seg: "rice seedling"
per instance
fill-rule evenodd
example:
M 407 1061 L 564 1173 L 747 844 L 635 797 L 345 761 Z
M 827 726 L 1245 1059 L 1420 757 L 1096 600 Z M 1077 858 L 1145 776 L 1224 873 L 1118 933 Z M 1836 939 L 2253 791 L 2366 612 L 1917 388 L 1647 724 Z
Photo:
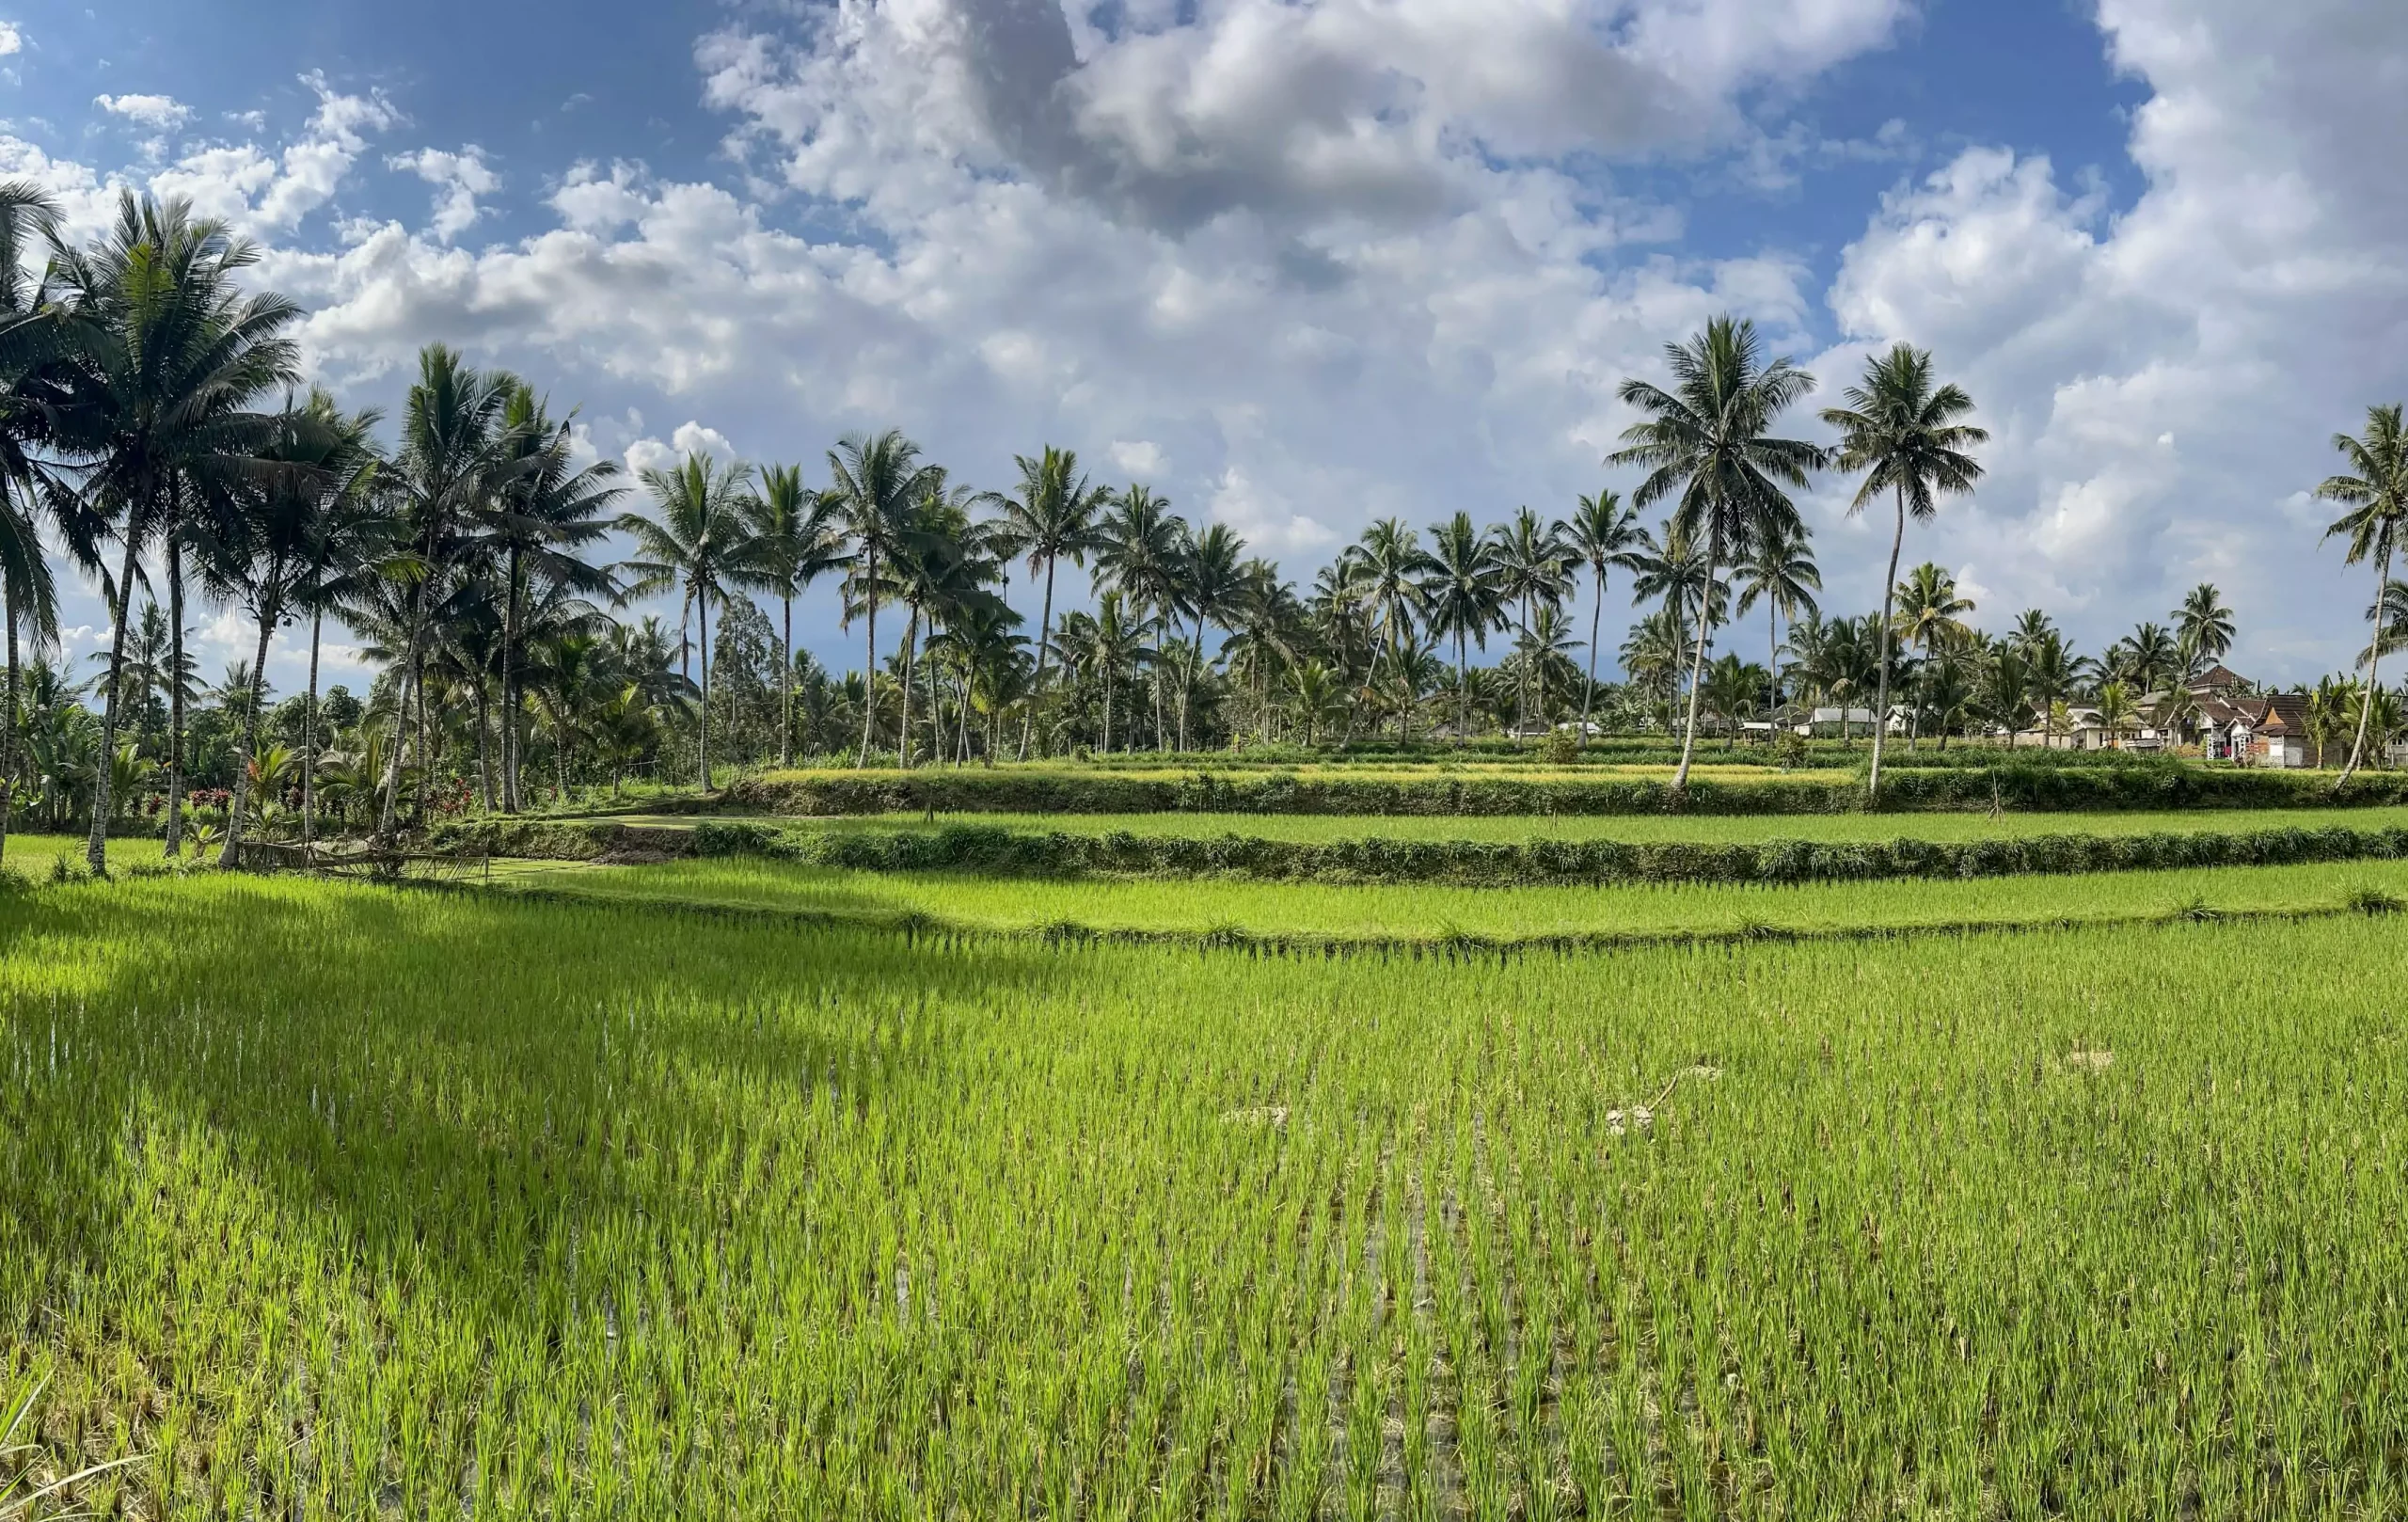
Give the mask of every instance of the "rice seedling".
M 792 927 L 493 895 L 214 877 L 29 890 L 0 900 L 0 1358 L 49 1371 L 39 1455 L 48 1473 L 147 1453 L 72 1487 L 80 1507 L 141 1516 L 1375 1516 L 2369 1515 L 2397 1502 L 2408 1422 L 2396 1351 L 2408 1332 L 2408 1044 L 2388 935 L 2354 915 L 1867 943 L 1802 940 L 1560 958 L 1288 957 Z
M 495 864 L 497 889 L 619 902 L 764 912 L 837 924 L 891 925 L 910 914 L 927 930 L 1046 932 L 1058 941 L 1106 935 L 1418 942 L 1496 949 L 1528 943 L 1683 936 L 1804 935 L 2152 920 L 2196 900 L 2226 915 L 2338 912 L 2360 888 L 2408 895 L 2408 861 L 2020 877 L 1820 882 L 1795 885 L 1666 883 L 1490 888 L 1394 883 L 1345 887 L 1229 880 L 999 879 L 971 874 L 848 871 L 740 857 L 622 867 L 541 863 Z

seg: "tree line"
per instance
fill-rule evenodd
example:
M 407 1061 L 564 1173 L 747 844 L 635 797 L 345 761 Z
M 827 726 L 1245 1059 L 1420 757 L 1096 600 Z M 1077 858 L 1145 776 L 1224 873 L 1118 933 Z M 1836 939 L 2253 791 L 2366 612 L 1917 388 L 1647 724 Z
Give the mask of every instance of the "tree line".
M 1680 738 L 1674 789 L 1686 787 L 1701 734 L 1810 699 L 1871 715 L 1869 787 L 1877 794 L 1890 718 L 1903 710 L 1909 737 L 2058 725 L 2071 700 L 2093 702 L 2108 725 L 2184 723 L 2184 678 L 2230 648 L 2233 616 L 2212 585 L 2089 658 L 2036 609 L 2001 638 L 1979 632 L 1949 573 L 1930 563 L 1898 573 L 1908 531 L 1981 481 L 1973 401 L 1907 343 L 1877 356 L 1822 419 L 1836 445 L 1782 436 L 1815 380 L 1727 316 L 1665 352 L 1667 381 L 1626 380 L 1619 395 L 1640 417 L 1606 463 L 1639 474 L 1554 519 L 1525 508 L 1486 528 L 1461 511 L 1422 530 L 1382 519 L 1300 587 L 1225 524 L 1191 525 L 1146 484 L 1100 484 L 1063 448 L 1020 456 L 1006 490 L 961 484 L 896 430 L 847 436 L 816 469 L 688 457 L 638 474 L 583 457 L 569 415 L 519 377 L 429 345 L 385 441 L 385 419 L 303 386 L 293 302 L 246 285 L 257 248 L 182 202 L 125 196 L 108 231 L 75 245 L 36 188 L 0 184 L 0 555 L 8 673 L 0 746 L 0 848 L 16 806 L 87 811 L 95 872 L 108 828 L 138 792 L 159 810 L 170 855 L 198 828 L 230 864 L 247 828 L 397 830 L 444 806 L 517 812 L 533 790 L 638 773 L 710 785 L 722 766 L 807 754 L 902 765 L 1282 740 L 1428 739 L 1651 729 Z M 2346 509 L 2332 530 L 2379 578 L 2364 680 L 2328 680 L 2318 710 L 2355 730 L 2348 769 L 2399 729 L 2400 702 L 2373 678 L 2408 629 L 2408 590 L 2389 578 L 2394 537 L 2408 510 L 2408 447 L 2398 406 L 2377 409 L 2319 494 Z M 1880 610 L 1826 617 L 1812 535 L 1794 497 L 1826 470 L 1856 478 L 1849 509 L 1890 518 Z M 108 602 L 111 643 L 87 685 L 55 663 L 57 592 L 49 542 Z M 861 670 L 834 676 L 795 644 L 793 605 L 825 578 L 863 642 Z M 254 658 L 203 689 L 186 646 L 196 603 L 233 610 L 254 636 Z M 318 690 L 330 620 L 379 672 L 365 699 Z M 264 670 L 277 630 L 308 626 L 307 690 L 271 706 Z M 1608 582 L 1619 572 L 1640 614 L 1617 650 L 1624 681 L 1598 680 Z M 1086 576 L 1085 606 L 1060 609 L 1064 563 Z M 1735 648 L 1761 607 L 1764 664 Z M 1033 638 L 1009 598 L 1015 575 L 1038 613 Z M 675 624 L 628 610 L 660 595 L 675 600 Z M 224 822 L 189 818 L 198 782 Z

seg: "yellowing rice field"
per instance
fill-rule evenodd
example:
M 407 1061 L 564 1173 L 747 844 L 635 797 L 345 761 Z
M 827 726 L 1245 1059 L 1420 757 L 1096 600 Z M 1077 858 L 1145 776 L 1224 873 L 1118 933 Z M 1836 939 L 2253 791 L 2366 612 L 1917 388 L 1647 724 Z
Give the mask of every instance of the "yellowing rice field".
M 2378 1517 L 2407 1506 L 2408 1045 L 2394 923 L 2364 916 L 1450 960 L 1408 955 L 1298 959 L 808 929 L 629 906 L 214 876 L 0 893 L 0 1373 L 47 1383 L 36 1440 L 48 1468 L 138 1455 L 79 1498 L 101 1515 L 592 1517 Z

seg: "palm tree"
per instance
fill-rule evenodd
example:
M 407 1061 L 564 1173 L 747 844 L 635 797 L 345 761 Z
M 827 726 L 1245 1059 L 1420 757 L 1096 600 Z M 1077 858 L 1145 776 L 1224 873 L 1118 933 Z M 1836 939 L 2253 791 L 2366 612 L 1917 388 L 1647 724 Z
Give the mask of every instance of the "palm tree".
M 55 642 L 57 595 L 40 539 L 36 506 L 40 471 L 30 452 L 50 432 L 45 412 L 45 366 L 55 351 L 59 324 L 39 287 L 26 278 L 26 258 L 32 236 L 55 227 L 55 205 L 39 187 L 24 182 L 0 182 L 0 627 L 6 627 L 6 687 L 0 697 L 0 861 L 4 861 L 17 776 L 21 630 L 28 633 L 39 649 Z
M 174 561 L 179 514 L 192 500 L 222 498 L 246 472 L 243 464 L 278 426 L 273 417 L 251 410 L 254 401 L 296 380 L 298 356 L 285 331 L 300 319 L 300 309 L 272 293 L 246 293 L 237 277 L 258 260 L 258 248 L 215 219 L 195 219 L 187 201 L 139 199 L 127 191 L 111 231 L 87 250 L 53 240 L 52 269 L 60 302 L 71 311 L 61 331 L 68 377 L 51 416 L 56 451 L 83 468 L 81 502 L 111 524 L 122 552 L 121 568 L 108 593 L 114 628 L 101 732 L 101 754 L 115 753 L 127 610 L 142 551 L 164 537 L 170 548 L 171 595 L 181 635 L 180 574 Z M 95 876 L 104 876 L 109 779 L 104 769 L 97 777 L 87 858 Z M 171 742 L 170 813 L 181 780 L 181 720 Z
M 1373 612 L 1377 631 L 1391 648 L 1411 643 L 1416 624 L 1424 611 L 1422 579 L 1429 567 L 1416 532 L 1399 519 L 1391 517 L 1373 522 L 1351 549 L 1346 563 L 1354 592 Z
M 876 613 L 886 595 L 882 579 L 885 564 L 896 552 L 914 508 L 938 474 L 938 468 L 919 464 L 919 447 L 895 429 L 873 436 L 848 436 L 829 456 L 832 480 L 831 492 L 832 522 L 851 547 L 841 563 L 848 571 L 848 623 L 851 611 L 863 611 L 867 621 L 867 652 L 863 670 L 867 683 L 859 765 L 866 768 L 876 724 Z
M 1624 507 L 1620 495 L 1608 489 L 1578 498 L 1576 511 L 1564 526 L 1570 549 L 1589 570 L 1594 585 L 1586 686 L 1581 709 L 1578 743 L 1585 748 L 1589 735 L 1601 631 L 1602 607 L 1609 567 L 1627 566 L 1640 539 L 1637 509 Z
M 1430 526 L 1431 545 L 1423 589 L 1424 614 L 1432 634 L 1454 641 L 1458 703 L 1455 742 L 1464 744 L 1468 727 L 1467 644 L 1476 642 L 1484 650 L 1487 634 L 1503 626 L 1504 591 L 1492 542 L 1476 529 L 1467 514 L 1458 512 L 1450 519 Z
M 2188 594 L 2175 615 L 2181 638 L 2203 665 L 2218 663 L 2231 647 L 2236 631 L 2232 610 L 2223 603 L 2220 593 L 2213 584 L 2202 582 Z
M 1179 610 L 1182 594 L 1182 562 L 1190 537 L 1186 523 L 1172 512 L 1170 502 L 1140 484 L 1132 484 L 1113 499 L 1099 526 L 1099 543 L 1095 550 L 1099 590 L 1121 592 L 1134 623 L 1167 625 Z M 1160 686 L 1156 683 L 1155 732 L 1158 743 L 1166 745 L 1167 727 L 1160 704 Z
M 703 789 L 709 790 L 710 603 L 757 573 L 758 547 L 749 508 L 752 469 L 742 463 L 717 465 L 699 453 L 689 453 L 677 468 L 647 468 L 641 477 L 657 516 L 628 513 L 618 519 L 617 529 L 634 538 L 636 553 L 623 567 L 632 577 L 626 593 L 631 599 L 678 587 L 692 606 L 697 622 L 700 666 L 698 718 L 698 772 Z
M 2030 719 L 2033 683 L 2032 667 L 2020 649 L 2009 642 L 1995 648 L 1983 667 L 1979 708 L 1984 718 L 2002 725 L 2007 730 L 2010 751 L 2016 747 L 2019 735 Z
M 1561 523 L 1545 523 L 1526 505 L 1518 509 L 1513 518 L 1492 532 L 1492 550 L 1501 597 L 1520 605 L 1520 642 L 1529 642 L 1533 607 L 1542 601 L 1551 607 L 1559 603 L 1567 586 L 1574 553 Z M 1516 743 L 1528 723 L 1528 665 L 1522 666 L 1517 682 Z
M 1180 745 L 1183 752 L 1188 746 L 1189 696 L 1197 677 L 1203 646 L 1212 627 L 1229 628 L 1242 613 L 1246 588 L 1245 543 L 1229 526 L 1215 523 L 1196 535 L 1180 558 L 1181 601 L 1195 622 L 1196 636 L 1191 652 L 1187 681 L 1182 685 L 1180 712 Z
M 2123 731 L 2138 715 L 2132 693 L 2127 683 L 2120 679 L 2110 679 L 2100 686 L 2097 698 L 2102 726 L 2108 730 L 2111 745 L 2120 749 Z
M 1726 721 L 1726 750 L 1735 749 L 1736 737 L 1746 718 L 1770 682 L 1768 670 L 1743 661 L 1735 652 L 1719 658 L 1708 670 L 1703 681 L 1704 701 L 1709 710 Z
M 1551 676 L 1562 675 L 1566 685 L 1580 674 L 1570 659 L 1570 652 L 1581 648 L 1582 642 L 1573 639 L 1560 606 L 1550 602 L 1542 604 L 1516 645 L 1515 657 L 1521 682 L 1535 687 L 1537 715 L 1542 724 L 1547 722 L 1547 699 Z
M 2344 563 L 2353 564 L 2370 559 L 2376 563 L 2378 600 L 2365 664 L 2368 688 L 2378 686 L 2383 627 L 2380 617 L 2381 593 L 2390 582 L 2390 563 L 2401 525 L 2408 520 L 2408 427 L 2403 427 L 2402 405 L 2395 404 L 2369 408 L 2365 437 L 2335 435 L 2334 446 L 2344 457 L 2349 473 L 2330 477 L 2316 489 L 2317 499 L 2344 504 L 2349 510 L 2328 527 L 2325 536 L 2345 535 L 2349 541 Z M 2352 753 L 2336 786 L 2345 785 L 2363 759 L 2371 706 L 2362 706 Z
M 2146 620 L 2108 653 L 2110 664 L 2129 680 L 2140 694 L 2152 693 L 2170 679 L 2184 674 L 2177 642 L 2163 626 Z
M 2044 744 L 2053 738 L 2057 710 L 2074 694 L 2078 680 L 2076 664 L 2060 634 L 2043 622 L 2034 638 L 2020 648 L 2027 666 L 2031 696 L 2047 716 L 2044 724 Z
M 1622 384 L 1621 400 L 1649 416 L 1624 432 L 1625 446 L 1608 463 L 1647 468 L 1652 472 L 1632 498 L 1638 508 L 1679 493 L 1671 526 L 1706 545 L 1704 581 L 1711 589 L 1726 550 L 1741 552 L 1761 537 L 1798 532 L 1800 520 L 1782 485 L 1803 489 L 1825 452 L 1814 444 L 1768 436 L 1778 415 L 1813 389 L 1814 379 L 1784 357 L 1766 361 L 1754 324 L 1717 317 L 1687 345 L 1668 345 L 1666 355 L 1673 384 L 1670 390 L 1635 378 Z M 1684 796 L 1694 751 L 1703 674 L 1714 619 L 1710 604 L 1701 621 L 1692 667 L 1687 726 L 1671 791 Z
M 1893 594 L 1907 520 L 1930 521 L 1941 496 L 1971 493 L 1983 469 L 1967 451 L 1988 440 L 1987 431 L 1960 420 L 1974 409 L 1970 396 L 1954 384 L 1936 385 L 1930 353 L 1901 343 L 1868 363 L 1861 382 L 1845 392 L 1846 407 L 1826 410 L 1822 418 L 1843 435 L 1836 466 L 1843 470 L 1867 472 L 1848 509 L 1852 516 L 1886 492 L 1894 498 L 1896 519 L 1884 585 L 1878 683 L 1868 798 L 1877 801 L 1892 664 L 1894 658 Z
M 1344 712 L 1349 706 L 1343 675 L 1323 660 L 1310 658 L 1291 669 L 1289 677 L 1291 699 L 1305 725 L 1307 747 L 1315 745 L 1322 723 Z
M 1971 632 L 1961 616 L 1976 610 L 1973 602 L 1957 595 L 1955 578 L 1934 563 L 1918 565 L 1894 590 L 1895 611 L 1891 622 L 1894 633 L 1928 656 L 1942 645 L 1963 642 Z
M 349 476 L 339 480 L 310 524 L 310 535 L 303 550 L 304 567 L 289 597 L 294 610 L 310 615 L 310 646 L 301 755 L 302 837 L 305 847 L 314 842 L 316 819 L 316 774 L 319 761 L 318 694 L 324 620 L 330 610 L 340 617 L 375 586 L 389 586 L 394 573 L 406 571 L 400 558 L 406 528 L 394 511 L 394 497 L 380 470 L 383 463 L 370 432 L 375 414 L 360 413 L 353 420 L 357 432 L 348 440 Z
M 375 421 L 372 412 L 342 416 L 327 394 L 318 390 L 303 406 L 285 415 L 278 432 L 259 452 L 261 463 L 277 467 L 237 491 L 235 515 L 211 518 L 195 526 L 205 549 L 198 570 L 213 595 L 244 605 L 253 616 L 257 633 L 251 682 L 236 727 L 235 787 L 219 865 L 238 866 L 267 656 L 273 636 L 312 589 L 329 512 L 338 500 L 355 491 L 372 455 L 368 436 Z
M 1086 556 L 1103 544 L 1096 520 L 1113 495 L 1106 487 L 1093 486 L 1079 472 L 1075 452 L 1047 445 L 1038 457 L 1014 456 L 1021 475 L 1017 497 L 990 494 L 986 499 L 1001 509 L 1002 521 L 995 540 L 1006 559 L 1025 557 L 1032 576 L 1043 566 L 1044 593 L 1037 651 L 1036 689 L 1042 701 L 1051 632 L 1056 565 L 1064 557 L 1084 567 Z M 1034 709 L 1023 719 L 1019 759 L 1026 759 L 1035 721 Z
M 781 767 L 792 767 L 793 654 L 792 604 L 819 575 L 842 565 L 845 559 L 835 495 L 819 493 L 804 486 L 800 465 L 766 468 L 750 506 L 755 541 L 758 589 L 779 596 L 782 611 L 779 743 Z
M 504 449 L 503 425 L 518 383 L 506 373 L 479 372 L 450 348 L 437 344 L 420 350 L 419 377 L 407 392 L 403 414 L 402 447 L 393 478 L 401 496 L 410 542 L 409 595 L 401 615 L 394 660 L 398 674 L 377 830 L 381 841 L 392 838 L 405 761 L 419 769 L 422 785 L 431 775 L 422 671 L 431 650 L 430 612 L 450 592 L 467 545 L 463 535 L 512 468 Z M 417 743 L 404 745 L 415 698 Z
M 616 516 L 610 510 L 624 491 L 620 466 L 605 459 L 578 468 L 571 420 L 554 420 L 531 387 L 515 386 L 502 420 L 503 477 L 499 489 L 479 504 L 479 551 L 499 571 L 502 585 L 499 657 L 502 713 L 501 802 L 506 812 L 519 809 L 520 717 L 524 706 L 519 673 L 527 602 L 557 587 L 583 596 L 608 596 L 616 591 L 610 573 L 578 553 L 607 534 Z
M 2060 637 L 2053 621 L 2042 609 L 2028 609 L 2019 615 L 2008 641 L 2028 657 L 2040 642 L 2051 637 Z
M 1760 598 L 1766 604 L 1768 623 L 1768 675 L 1771 701 L 1779 703 L 1780 619 L 1795 623 L 1801 610 L 1812 615 L 1820 612 L 1814 595 L 1823 587 L 1812 550 L 1810 534 L 1801 521 L 1796 534 L 1771 533 L 1756 538 L 1735 568 L 1740 591 L 1735 611 L 1744 616 Z

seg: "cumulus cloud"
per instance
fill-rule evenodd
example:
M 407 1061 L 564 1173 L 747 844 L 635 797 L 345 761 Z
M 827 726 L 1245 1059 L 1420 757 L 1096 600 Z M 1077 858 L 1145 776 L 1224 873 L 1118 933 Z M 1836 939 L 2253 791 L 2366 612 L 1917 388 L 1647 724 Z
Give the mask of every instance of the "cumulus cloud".
M 431 148 L 388 159 L 391 167 L 414 174 L 436 188 L 430 229 L 441 242 L 450 243 L 472 226 L 480 215 L 479 197 L 492 195 L 500 188 L 500 180 L 483 161 L 482 151 L 472 146 L 455 154 Z
M 0 22 L 0 56 L 13 55 L 21 52 L 24 46 L 23 34 L 18 26 L 9 23 Z
M 1843 372 L 1873 342 L 1902 338 L 1931 347 L 1977 396 L 1994 431 L 1992 475 L 1972 509 L 1948 515 L 1925 545 L 1938 559 L 1970 566 L 2004 598 L 2069 610 L 2088 639 L 2100 642 L 2166 610 L 2195 580 L 2216 580 L 2241 615 L 2241 661 L 2265 661 L 2264 676 L 2302 675 L 2347 663 L 2355 636 L 2348 614 L 2372 598 L 2343 575 L 2299 493 L 2330 471 L 2329 434 L 2359 427 L 2366 405 L 2399 393 L 2398 345 L 2408 322 L 2408 167 L 2362 147 L 2408 132 L 2408 102 L 2383 83 L 2408 38 L 2408 14 L 2329 0 L 2267 8 L 2238 0 L 2106 0 L 2099 17 L 2116 63 L 2147 79 L 2154 93 L 2136 117 L 2130 149 L 2149 181 L 2138 202 L 2119 216 L 2046 160 L 1979 148 L 1890 198 L 1846 259 L 1830 302 L 1855 342 L 1827 357 Z
M 103 94 L 95 97 L 94 103 L 104 111 L 153 131 L 171 132 L 182 126 L 191 117 L 191 109 L 168 96 L 161 94 Z M 0 48 L 0 53 L 13 52 L 14 48 Z

